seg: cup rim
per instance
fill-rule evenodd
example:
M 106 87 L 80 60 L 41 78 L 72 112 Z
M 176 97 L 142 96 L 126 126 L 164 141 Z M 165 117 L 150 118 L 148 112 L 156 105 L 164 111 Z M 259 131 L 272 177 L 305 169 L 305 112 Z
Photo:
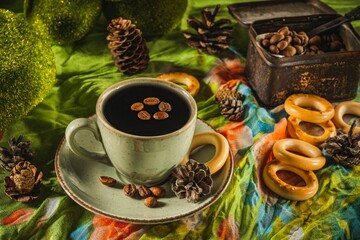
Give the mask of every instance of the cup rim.
M 197 105 L 195 100 L 191 94 L 183 88 L 172 82 L 151 77 L 139 77 L 135 78 L 127 79 L 116 83 L 110 86 L 102 92 L 98 99 L 96 103 L 96 117 L 100 119 L 104 126 L 109 129 L 113 132 L 118 135 L 139 139 L 151 139 L 168 138 L 181 133 L 185 131 L 193 125 L 197 118 Z M 123 86 L 131 84 L 135 84 L 138 83 L 155 83 L 165 85 L 163 86 L 171 87 L 183 94 L 186 95 L 191 108 L 189 119 L 187 121 L 183 126 L 176 130 L 172 132 L 160 135 L 146 136 L 138 135 L 124 132 L 114 127 L 110 124 L 106 118 L 103 113 L 102 106 L 107 97 L 111 95 L 112 92 L 117 90 Z

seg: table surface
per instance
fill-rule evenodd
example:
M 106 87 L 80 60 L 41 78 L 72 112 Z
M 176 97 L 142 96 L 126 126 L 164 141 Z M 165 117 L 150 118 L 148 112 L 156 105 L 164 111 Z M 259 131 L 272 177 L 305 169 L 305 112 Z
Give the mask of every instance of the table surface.
M 6 146 L 6 141 L 12 136 L 22 135 L 32 143 L 32 148 L 36 155 L 33 163 L 44 173 L 42 190 L 39 198 L 29 203 L 19 203 L 7 197 L 4 192 L 3 178 L 9 173 L 0 168 L 0 239 L 252 239 L 356 239 L 360 234 L 360 167 L 348 168 L 327 161 L 325 167 L 315 172 L 319 182 L 319 190 L 315 196 L 305 201 L 293 201 L 284 199 L 271 192 L 263 183 L 261 171 L 276 140 L 286 137 L 286 114 L 281 106 L 271 110 L 260 107 L 256 102 L 254 95 L 242 74 L 245 62 L 248 37 L 246 30 L 238 26 L 235 19 L 231 19 L 236 31 L 236 38 L 231 47 L 234 51 L 228 51 L 229 55 L 237 56 L 233 62 L 237 79 L 224 83 L 217 73 L 223 63 L 214 56 L 201 55 L 194 49 L 189 48 L 185 43 L 181 32 L 187 28 L 186 23 L 187 16 L 195 16 L 199 18 L 201 9 L 205 7 L 213 7 L 219 2 L 214 0 L 189 1 L 189 8 L 180 25 L 172 32 L 147 41 L 150 52 L 150 63 L 147 70 L 138 75 L 128 76 L 117 71 L 107 47 L 106 36 L 106 22 L 102 16 L 90 33 L 82 39 L 72 44 L 52 47 L 56 59 L 57 81 L 45 99 L 26 116 L 8 128 L 1 142 L 1 146 Z M 208 208 L 192 216 L 171 223 L 154 225 L 136 225 L 113 220 L 90 212 L 77 204 L 67 195 L 60 185 L 55 172 L 54 163 L 56 149 L 64 136 L 66 126 L 75 118 L 92 116 L 95 111 L 95 102 L 100 93 L 109 86 L 119 81 L 137 76 L 155 77 L 163 73 L 176 71 L 195 75 L 201 83 L 200 93 L 195 97 L 198 105 L 198 117 L 204 120 L 228 139 L 235 162 L 235 169 L 229 186 L 221 198 Z M 238 122 L 230 122 L 221 115 L 218 107 L 214 100 L 214 93 L 223 84 L 229 85 L 244 95 L 245 118 Z M 325 2 L 342 14 L 359 4 L 358 0 L 337 1 L 327 0 Z M 17 12 L 21 12 L 21 1 L 4 1 L 0 7 L 7 7 Z M 221 1 L 222 6 L 218 18 L 231 18 L 225 5 L 241 1 Z M 360 33 L 360 22 L 353 22 L 355 29 Z M 122 207 L 121 202 L 117 202 L 116 207 Z M 355 101 L 360 101 L 359 93 Z

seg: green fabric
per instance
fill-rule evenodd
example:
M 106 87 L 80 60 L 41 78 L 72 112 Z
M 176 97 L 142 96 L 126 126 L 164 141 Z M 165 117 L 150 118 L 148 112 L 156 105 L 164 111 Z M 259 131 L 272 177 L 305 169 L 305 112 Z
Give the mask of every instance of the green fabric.
M 107 49 L 106 34 L 106 22 L 103 15 L 88 35 L 74 44 L 52 47 L 56 59 L 57 81 L 47 97 L 25 117 L 8 128 L 0 144 L 6 147 L 6 141 L 12 136 L 22 135 L 32 143 L 32 148 L 36 154 L 33 162 L 44 174 L 42 191 L 39 198 L 29 203 L 18 203 L 5 196 L 3 178 L 9 173 L 0 168 L 0 239 L 174 239 L 356 239 L 360 234 L 360 167 L 348 169 L 341 166 L 328 164 L 322 169 L 316 172 L 320 185 L 318 193 L 311 199 L 300 202 L 285 200 L 269 192 L 262 182 L 260 169 L 274 140 L 278 138 L 284 126 L 283 111 L 267 111 L 256 104 L 251 89 L 244 84 L 237 84 L 235 88 L 245 96 L 246 118 L 240 123 L 231 123 L 220 116 L 219 109 L 215 103 L 213 93 L 219 84 L 204 80 L 217 61 L 215 56 L 199 55 L 196 50 L 186 47 L 180 31 L 187 28 L 186 21 L 189 15 L 200 17 L 200 10 L 207 6 L 214 7 L 220 1 L 210 0 L 197 1 L 193 0 L 189 2 L 188 11 L 177 29 L 161 37 L 149 40 L 147 44 L 150 50 L 150 66 L 145 72 L 135 76 L 149 76 L 153 77 L 165 72 L 176 71 L 186 72 L 197 77 L 201 83 L 200 93 L 195 98 L 198 104 L 200 118 L 204 119 L 228 138 L 234 155 L 235 169 L 230 185 L 223 196 L 209 208 L 190 217 L 173 223 L 147 226 L 127 224 L 95 215 L 79 206 L 67 196 L 58 182 L 54 168 L 54 158 L 56 150 L 64 134 L 66 126 L 75 118 L 91 116 L 95 111 L 95 101 L 102 91 L 114 83 L 134 76 L 127 76 L 118 72 Z M 236 30 L 238 34 L 233 46 L 241 55 L 246 56 L 247 31 L 237 26 Z M 358 0 L 338 1 L 326 0 L 325 2 L 343 14 L 358 4 Z M 0 6 L 20 13 L 22 1 L 2 0 Z M 225 17 L 231 18 L 225 5 L 240 1 L 225 0 L 221 2 L 222 6 L 217 19 Z M 352 23 L 360 33 L 360 21 Z M 360 100 L 359 93 L 356 101 Z

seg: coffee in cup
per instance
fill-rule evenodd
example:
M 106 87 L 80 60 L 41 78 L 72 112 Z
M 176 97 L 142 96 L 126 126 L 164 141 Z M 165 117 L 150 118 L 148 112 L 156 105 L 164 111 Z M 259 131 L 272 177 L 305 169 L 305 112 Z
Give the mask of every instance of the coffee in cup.
M 108 159 L 125 182 L 152 185 L 164 181 L 170 174 L 173 168 L 180 164 L 190 146 L 194 133 L 196 123 L 197 109 L 196 102 L 186 90 L 175 84 L 167 81 L 151 78 L 137 78 L 120 82 L 111 86 L 102 93 L 98 99 L 96 106 L 96 119 L 82 118 L 76 119 L 70 123 L 66 130 L 66 138 L 68 146 L 75 154 L 96 160 Z M 81 146 L 76 140 L 75 136 L 79 130 L 88 130 L 92 132 L 97 140 L 102 142 L 104 152 L 94 152 Z M 165 113 L 169 116 L 164 119 L 156 119 L 156 113 L 163 112 L 159 108 L 160 103 L 168 103 L 172 110 Z M 144 99 L 155 98 L 159 100 L 159 104 L 145 104 Z M 139 112 L 145 111 L 151 116 L 146 120 L 139 118 Z M 135 103 L 140 103 L 144 105 L 141 111 L 134 110 L 131 106 Z

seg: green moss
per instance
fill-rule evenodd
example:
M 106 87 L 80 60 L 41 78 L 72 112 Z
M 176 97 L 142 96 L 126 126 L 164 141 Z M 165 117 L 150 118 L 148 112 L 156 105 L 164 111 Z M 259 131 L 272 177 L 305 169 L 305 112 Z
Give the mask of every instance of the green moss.
M 101 13 L 102 5 L 102 0 L 24 0 L 24 10 L 26 19 L 34 26 L 45 33 L 51 39 L 52 43 L 59 44 L 67 44 L 78 40 L 84 37 L 94 25 Z
M 186 10 L 188 2 L 187 0 L 105 0 L 103 5 L 104 9 L 104 15 L 108 21 L 120 17 L 131 20 L 143 33 L 145 37 L 159 36 L 175 28 L 180 22 Z
M 56 70 L 54 56 L 52 52 L 50 44 L 46 41 L 41 41 L 40 36 L 36 35 L 32 27 L 28 25 L 24 18 L 8 10 L 0 9 L 0 104 L 1 108 L 0 115 L 0 131 L 4 131 L 9 126 L 17 120 L 24 116 L 35 106 L 40 102 L 53 85 L 56 79 Z

